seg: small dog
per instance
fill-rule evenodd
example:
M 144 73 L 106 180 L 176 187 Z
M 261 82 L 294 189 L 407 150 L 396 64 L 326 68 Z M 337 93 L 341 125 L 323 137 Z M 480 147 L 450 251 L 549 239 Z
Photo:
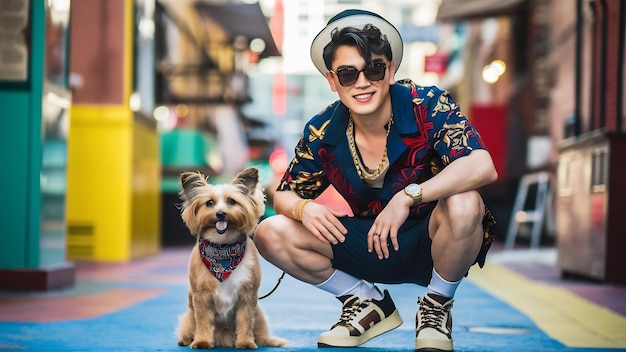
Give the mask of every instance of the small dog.
M 196 348 L 231 347 L 255 349 L 259 346 L 285 347 L 286 341 L 280 338 L 270 336 L 267 319 L 258 303 L 258 291 L 261 279 L 261 272 L 257 250 L 251 238 L 261 216 L 265 210 L 265 196 L 259 185 L 259 171 L 255 168 L 248 168 L 237 175 L 229 184 L 209 185 L 205 176 L 198 172 L 185 172 L 180 175 L 181 189 L 180 194 L 182 201 L 181 212 L 184 223 L 197 240 L 190 257 L 189 270 L 188 311 L 180 317 L 178 329 L 178 345 Z

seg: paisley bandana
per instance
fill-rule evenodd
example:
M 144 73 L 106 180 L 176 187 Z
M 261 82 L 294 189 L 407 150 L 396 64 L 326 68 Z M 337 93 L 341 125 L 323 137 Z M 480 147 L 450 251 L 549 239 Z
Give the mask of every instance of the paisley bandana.
M 199 248 L 202 260 L 210 271 L 214 274 L 217 279 L 221 282 L 228 278 L 243 259 L 246 247 L 246 235 L 242 234 L 240 238 L 237 242 L 230 244 L 217 244 L 203 239 L 199 239 Z

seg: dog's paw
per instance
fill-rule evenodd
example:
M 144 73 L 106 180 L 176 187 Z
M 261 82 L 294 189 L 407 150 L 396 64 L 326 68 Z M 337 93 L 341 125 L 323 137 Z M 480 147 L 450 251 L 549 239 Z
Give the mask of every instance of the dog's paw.
M 237 341 L 235 345 L 236 348 L 241 349 L 257 349 L 258 347 L 256 343 L 255 343 L 253 339 L 246 339 L 248 340 L 241 341 Z
M 178 346 L 189 346 L 193 341 L 193 337 L 181 337 L 178 342 Z
M 260 346 L 275 347 L 283 347 L 287 345 L 287 341 L 285 339 L 277 337 L 269 337 L 256 341 L 258 342 Z
M 194 340 L 190 345 L 191 348 L 196 349 L 209 349 L 214 347 L 213 343 L 211 343 L 207 341 L 200 341 Z

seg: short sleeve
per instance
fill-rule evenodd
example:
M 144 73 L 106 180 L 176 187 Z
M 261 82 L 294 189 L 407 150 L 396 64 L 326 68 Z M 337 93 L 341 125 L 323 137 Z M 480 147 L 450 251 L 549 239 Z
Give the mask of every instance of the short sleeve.
M 295 155 L 280 182 L 277 191 L 295 191 L 301 198 L 308 199 L 312 199 L 316 198 L 329 186 L 329 182 L 319 162 L 317 161 L 310 143 L 306 141 L 310 139 L 305 132 L 295 148 Z
M 429 107 L 434 124 L 433 134 L 432 137 L 434 141 L 434 148 L 445 166 L 446 165 L 458 158 L 468 155 L 473 150 L 486 148 L 480 136 L 474 127 L 465 115 L 461 112 L 459 107 L 449 95 L 447 91 L 440 91 L 439 96 L 434 96 Z

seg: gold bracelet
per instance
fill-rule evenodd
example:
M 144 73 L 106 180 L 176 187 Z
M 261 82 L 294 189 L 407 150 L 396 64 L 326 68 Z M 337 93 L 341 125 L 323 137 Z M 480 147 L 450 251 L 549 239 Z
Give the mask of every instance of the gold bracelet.
M 313 201 L 313 199 L 305 199 L 300 201 L 294 209 L 292 213 L 294 219 L 298 221 L 302 221 L 302 212 L 305 205 Z

